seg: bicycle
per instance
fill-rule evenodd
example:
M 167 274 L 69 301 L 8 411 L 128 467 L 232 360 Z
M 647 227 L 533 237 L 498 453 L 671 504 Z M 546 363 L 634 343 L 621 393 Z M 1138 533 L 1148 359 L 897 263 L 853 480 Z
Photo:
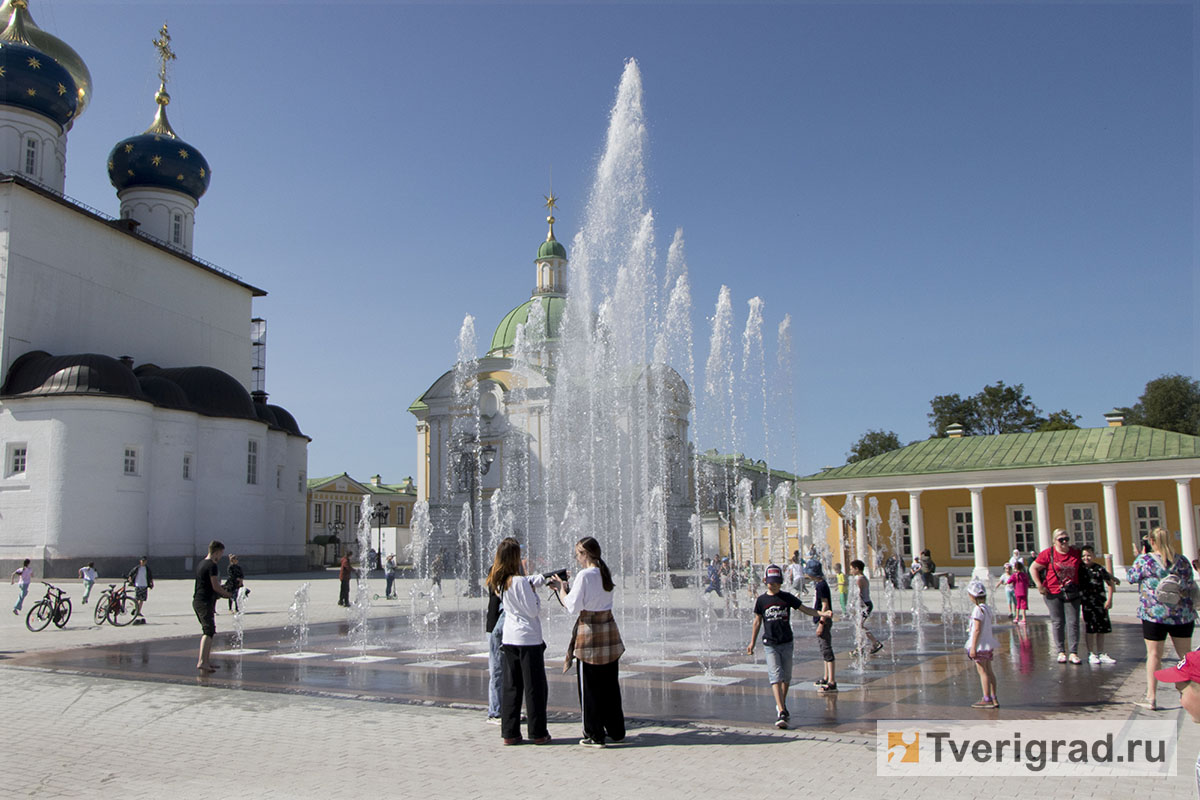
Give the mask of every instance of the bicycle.
M 53 621 L 56 626 L 61 629 L 65 627 L 71 615 L 71 602 L 65 591 L 43 581 L 47 588 L 45 596 L 30 609 L 26 617 L 26 626 L 30 631 L 35 632 L 43 630 Z
M 119 627 L 127 626 L 135 620 L 140 614 L 140 603 L 136 598 L 135 594 L 129 592 L 131 586 L 128 582 L 120 588 L 114 591 L 109 601 L 106 617 L 110 624 Z
M 118 588 L 116 584 L 110 584 L 108 589 L 102 592 L 97 602 L 93 613 L 96 624 L 101 625 L 106 621 L 115 626 L 120 627 L 130 624 L 138 615 L 139 605 L 135 597 L 128 592 L 129 584 L 127 583 Z

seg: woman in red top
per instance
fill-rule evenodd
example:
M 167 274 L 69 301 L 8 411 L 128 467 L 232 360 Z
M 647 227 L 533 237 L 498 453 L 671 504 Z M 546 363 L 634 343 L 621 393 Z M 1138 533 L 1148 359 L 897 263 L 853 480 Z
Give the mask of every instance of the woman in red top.
M 1058 651 L 1057 662 L 1079 665 L 1081 661 L 1077 653 L 1078 648 L 1081 600 L 1080 570 L 1082 563 L 1080 550 L 1070 546 L 1070 537 L 1064 529 L 1059 528 L 1053 531 L 1053 546 L 1039 553 L 1030 569 L 1030 575 L 1044 598 L 1051 618 L 1053 635 Z M 1064 647 L 1064 624 L 1066 631 L 1066 647 Z

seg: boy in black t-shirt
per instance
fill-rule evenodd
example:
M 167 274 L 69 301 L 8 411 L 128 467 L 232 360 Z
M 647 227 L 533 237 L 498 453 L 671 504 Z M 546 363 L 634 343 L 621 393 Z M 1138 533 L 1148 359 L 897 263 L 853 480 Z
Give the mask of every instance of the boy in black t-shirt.
M 824 665 L 824 677 L 814 683 L 821 694 L 836 693 L 838 689 L 835 678 L 835 659 L 833 650 L 831 633 L 832 625 L 832 597 L 829 585 L 825 579 L 820 561 L 814 558 L 808 561 L 805 568 L 805 575 L 814 582 L 815 593 L 814 605 L 818 612 L 830 612 L 813 619 L 817 626 L 816 632 Z
M 763 638 L 768 674 L 777 709 L 776 727 L 786 730 L 790 716 L 786 706 L 786 697 L 791 679 L 793 659 L 793 636 L 790 624 L 790 609 L 794 608 L 815 618 L 819 613 L 815 610 L 804 606 L 800 600 L 790 593 L 781 591 L 783 576 L 782 569 L 772 564 L 766 568 L 764 581 L 768 591 L 757 598 L 754 610 L 754 619 L 751 638 L 747 648 L 747 654 L 753 654 L 759 630 L 763 628 Z
M 215 635 L 215 605 L 217 597 L 231 598 L 233 596 L 220 585 L 218 564 L 224 552 L 224 543 L 214 539 L 209 545 L 207 558 L 200 562 L 197 568 L 193 600 L 193 609 L 201 625 L 202 631 L 197 668 L 200 672 L 207 674 L 216 670 L 210 663 L 212 639 Z

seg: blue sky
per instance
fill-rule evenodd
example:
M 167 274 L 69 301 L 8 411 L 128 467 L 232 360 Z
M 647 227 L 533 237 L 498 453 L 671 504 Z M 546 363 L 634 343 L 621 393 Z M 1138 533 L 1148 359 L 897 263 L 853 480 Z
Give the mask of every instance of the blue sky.
M 569 243 L 580 219 L 624 60 L 638 58 L 645 87 L 651 196 L 662 257 L 676 227 L 683 227 L 692 282 L 698 364 L 707 356 L 707 323 L 722 283 L 732 288 L 739 334 L 751 296 L 763 296 L 769 341 L 784 313 L 793 316 L 795 411 L 775 408 L 768 426 L 777 433 L 795 419 L 796 445 L 772 443 L 773 464 L 807 473 L 843 461 L 851 444 L 869 427 L 895 430 L 904 442 L 928 436 L 928 402 L 937 393 L 973 393 L 991 381 L 1021 382 L 1045 412 L 1067 407 L 1095 427 L 1112 405 L 1132 404 L 1148 380 L 1169 371 L 1197 375 L 1195 196 L 1196 25 L 1190 3 L 634 4 L 80 2 L 32 0 L 38 25 L 66 40 L 86 59 L 96 84 L 92 104 L 70 134 L 66 194 L 114 215 L 118 205 L 104 169 L 108 149 L 151 122 L 157 65 L 150 41 L 166 19 L 179 60 L 172 67 L 170 119 L 178 133 L 206 155 L 214 176 L 197 214 L 195 252 L 270 292 L 254 308 L 269 323 L 268 389 L 312 437 L 309 474 L 349 473 L 395 481 L 416 472 L 411 401 L 452 365 L 463 314 L 474 314 L 481 341 L 534 287 L 533 258 L 545 232 L 541 204 L 553 170 L 561 240 Z M 761 422 L 751 418 L 743 449 L 762 456 Z

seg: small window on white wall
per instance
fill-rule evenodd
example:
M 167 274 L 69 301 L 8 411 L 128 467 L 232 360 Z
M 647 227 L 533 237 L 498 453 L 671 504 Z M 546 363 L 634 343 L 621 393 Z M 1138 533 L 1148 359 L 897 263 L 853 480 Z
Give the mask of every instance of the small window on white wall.
M 123 474 L 127 476 L 137 476 L 139 467 L 138 460 L 138 451 L 136 447 L 124 447 L 123 466 Z
M 183 457 L 182 476 L 183 480 L 192 480 L 192 467 L 193 457 L 191 453 L 185 453 Z
M 26 142 L 24 172 L 32 176 L 36 176 L 38 172 L 37 168 L 38 164 L 38 140 L 29 137 Z
M 284 468 L 281 466 L 277 466 L 276 479 L 276 486 L 277 490 L 282 489 L 282 479 Z
M 247 484 L 252 485 L 257 485 L 257 471 L 258 441 L 251 439 L 248 443 L 247 472 Z
M 318 504 L 313 504 L 313 523 L 319 524 L 323 522 L 323 509 L 322 505 Z
M 298 485 L 297 483 L 298 493 L 304 494 L 305 489 L 305 474 L 303 471 L 299 471 L 298 474 Z
M 24 443 L 13 443 L 8 446 L 5 461 L 5 477 L 21 475 L 25 473 L 27 468 L 27 445 Z
M 181 214 L 175 213 L 177 214 L 173 214 L 172 225 L 172 243 L 177 244 L 181 244 L 182 238 L 183 218 Z

